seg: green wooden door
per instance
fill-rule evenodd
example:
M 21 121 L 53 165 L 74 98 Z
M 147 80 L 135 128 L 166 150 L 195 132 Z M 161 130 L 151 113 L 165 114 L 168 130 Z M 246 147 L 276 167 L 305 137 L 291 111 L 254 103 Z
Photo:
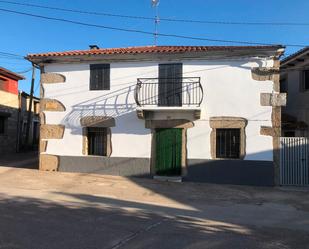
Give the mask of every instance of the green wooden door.
M 156 129 L 156 174 L 159 175 L 170 176 L 181 175 L 181 163 L 182 141 L 182 129 L 172 128 L 165 129 Z

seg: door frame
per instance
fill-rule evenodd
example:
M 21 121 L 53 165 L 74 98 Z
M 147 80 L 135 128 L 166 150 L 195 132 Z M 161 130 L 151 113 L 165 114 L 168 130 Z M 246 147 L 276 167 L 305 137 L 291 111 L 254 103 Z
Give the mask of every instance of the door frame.
M 181 158 L 181 176 L 183 177 L 187 175 L 187 129 L 192 127 L 194 126 L 193 122 L 192 122 L 188 120 L 153 120 L 149 123 L 147 128 L 151 128 L 151 154 L 150 167 L 150 171 L 152 175 L 156 175 L 156 129 L 161 128 L 178 128 L 182 129 L 182 137 Z

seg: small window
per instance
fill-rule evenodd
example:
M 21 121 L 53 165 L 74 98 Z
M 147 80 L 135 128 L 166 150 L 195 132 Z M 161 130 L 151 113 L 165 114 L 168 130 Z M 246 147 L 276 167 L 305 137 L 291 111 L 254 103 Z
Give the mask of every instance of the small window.
M 110 90 L 110 64 L 93 64 L 91 65 L 90 66 L 90 90 Z
M 303 89 L 305 90 L 309 90 L 309 70 L 304 70 L 303 73 Z
M 216 157 L 219 158 L 232 158 L 237 159 L 235 158 L 240 158 L 240 129 L 216 129 Z
M 5 129 L 6 131 L 5 127 L 7 118 L 5 117 L 1 117 L 0 115 L 0 135 L 4 135 L 5 133 Z
M 288 87 L 286 78 L 282 78 L 280 81 L 280 92 L 283 93 L 287 93 L 288 91 Z
M 107 128 L 88 127 L 87 129 L 88 149 L 88 155 L 94 155 L 103 156 L 107 156 Z

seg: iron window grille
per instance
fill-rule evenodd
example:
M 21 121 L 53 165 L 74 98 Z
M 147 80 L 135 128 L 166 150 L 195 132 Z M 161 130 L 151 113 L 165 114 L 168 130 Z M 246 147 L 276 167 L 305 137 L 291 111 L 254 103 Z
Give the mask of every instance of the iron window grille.
M 88 127 L 87 129 L 88 149 L 88 155 L 106 156 L 107 154 L 107 130 L 106 128 Z
M 219 158 L 235 159 L 240 158 L 240 129 L 216 129 L 216 157 Z

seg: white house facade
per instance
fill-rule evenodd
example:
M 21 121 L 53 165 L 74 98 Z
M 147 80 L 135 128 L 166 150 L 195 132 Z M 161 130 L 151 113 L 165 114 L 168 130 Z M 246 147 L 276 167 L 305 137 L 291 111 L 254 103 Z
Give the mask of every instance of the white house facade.
M 282 110 L 282 135 L 288 137 L 309 137 L 309 55 L 309 47 L 307 47 L 285 58 L 281 62 L 281 74 L 280 76 L 281 92 L 287 93 L 287 105 Z
M 97 49 L 37 54 L 31 54 L 26 58 L 41 67 L 41 96 L 40 169 L 45 170 L 96 173 L 130 176 L 180 176 L 182 180 L 261 185 L 273 185 L 276 181 L 279 162 L 278 154 L 281 118 L 281 106 L 285 104 L 285 94 L 280 94 L 279 73 L 279 58 L 283 52 L 282 46 L 232 46 L 228 47 L 212 46 L 149 46 L 111 49 Z

